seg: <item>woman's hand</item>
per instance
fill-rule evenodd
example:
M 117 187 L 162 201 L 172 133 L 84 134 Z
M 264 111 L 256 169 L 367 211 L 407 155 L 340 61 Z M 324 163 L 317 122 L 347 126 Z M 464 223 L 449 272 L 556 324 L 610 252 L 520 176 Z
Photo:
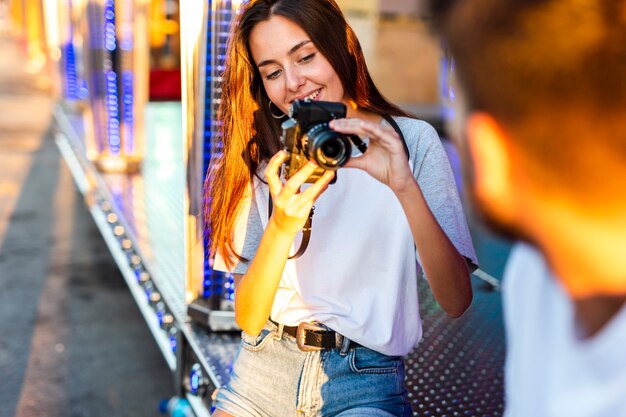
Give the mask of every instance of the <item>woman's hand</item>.
M 335 131 L 348 134 L 355 134 L 362 138 L 369 138 L 368 149 L 363 155 L 351 158 L 345 166 L 362 169 L 378 180 L 387 185 L 396 193 L 404 191 L 415 182 L 411 172 L 401 139 L 392 127 L 357 119 L 335 119 L 328 124 Z
M 300 188 L 317 167 L 314 163 L 308 163 L 287 181 L 283 183 L 278 175 L 281 164 L 288 158 L 286 152 L 280 151 L 269 161 L 265 173 L 273 202 L 273 212 L 255 254 L 246 273 L 238 279 L 235 292 L 235 319 L 243 331 L 254 336 L 259 334 L 267 322 L 294 238 L 304 225 L 314 202 L 327 187 L 334 176 L 334 172 L 326 172 L 313 184 L 301 193 Z
M 268 163 L 265 173 L 273 203 L 273 208 L 272 218 L 279 230 L 294 234 L 301 230 L 307 219 L 314 203 L 321 193 L 327 189 L 328 185 L 335 175 L 334 171 L 327 171 L 314 183 L 301 193 L 300 188 L 313 173 L 317 167 L 315 163 L 309 162 L 290 178 L 284 185 L 278 174 L 281 165 L 287 158 L 287 152 L 279 151 Z

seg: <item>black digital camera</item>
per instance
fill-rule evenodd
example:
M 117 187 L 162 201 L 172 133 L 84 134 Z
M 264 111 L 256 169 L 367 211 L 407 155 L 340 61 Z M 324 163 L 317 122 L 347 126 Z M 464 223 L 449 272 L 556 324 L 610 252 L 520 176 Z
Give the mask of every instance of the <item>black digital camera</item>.
M 296 100 L 292 105 L 289 114 L 290 118 L 282 124 L 282 139 L 289 158 L 283 165 L 283 176 L 286 180 L 293 175 L 310 160 L 314 161 L 318 166 L 314 172 L 305 182 L 313 183 L 327 170 L 336 170 L 346 164 L 350 158 L 352 153 L 351 141 L 363 152 L 366 150 L 365 144 L 357 136 L 343 134 L 330 129 L 328 123 L 333 119 L 344 118 L 346 114 L 346 107 L 343 103 L 333 102 Z

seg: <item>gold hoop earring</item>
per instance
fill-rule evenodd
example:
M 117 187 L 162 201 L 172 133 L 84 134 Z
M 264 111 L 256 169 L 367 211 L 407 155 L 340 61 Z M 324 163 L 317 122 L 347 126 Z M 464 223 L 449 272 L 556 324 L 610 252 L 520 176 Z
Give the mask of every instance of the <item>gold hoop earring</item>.
M 272 105 L 273 103 L 270 99 L 268 102 L 269 112 L 271 116 L 275 119 L 281 119 L 285 117 L 286 116 L 280 109 L 278 110 L 282 112 L 281 113 L 280 115 L 276 115 L 272 110 Z M 279 107 L 275 105 L 274 105 L 277 109 Z

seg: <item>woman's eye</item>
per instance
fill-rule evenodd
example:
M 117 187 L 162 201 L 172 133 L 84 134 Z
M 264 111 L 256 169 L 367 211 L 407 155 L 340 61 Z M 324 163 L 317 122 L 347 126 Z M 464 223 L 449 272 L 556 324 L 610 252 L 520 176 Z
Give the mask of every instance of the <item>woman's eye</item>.
M 266 79 L 271 80 L 275 79 L 276 78 L 280 75 L 281 71 L 280 70 L 276 70 L 276 71 L 270 73 L 266 75 Z
M 301 57 L 301 62 L 305 62 L 304 63 L 311 61 L 314 58 L 315 54 L 316 53 L 312 53 L 308 55 L 302 58 Z

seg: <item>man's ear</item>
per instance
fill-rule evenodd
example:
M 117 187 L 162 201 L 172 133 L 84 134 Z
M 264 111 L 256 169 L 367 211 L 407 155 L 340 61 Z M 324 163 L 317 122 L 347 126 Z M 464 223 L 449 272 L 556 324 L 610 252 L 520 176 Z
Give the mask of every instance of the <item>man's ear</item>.
M 487 206 L 503 220 L 510 218 L 515 200 L 515 188 L 512 179 L 512 151 L 506 133 L 493 117 L 485 113 L 477 112 L 469 115 L 466 124 L 467 140 L 469 151 L 473 160 L 474 174 L 474 193 L 476 197 L 482 204 Z

